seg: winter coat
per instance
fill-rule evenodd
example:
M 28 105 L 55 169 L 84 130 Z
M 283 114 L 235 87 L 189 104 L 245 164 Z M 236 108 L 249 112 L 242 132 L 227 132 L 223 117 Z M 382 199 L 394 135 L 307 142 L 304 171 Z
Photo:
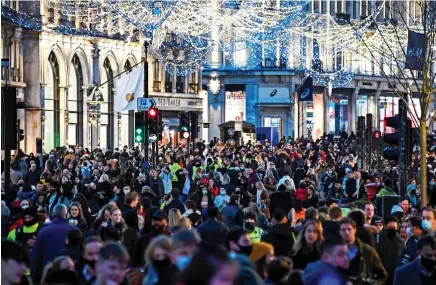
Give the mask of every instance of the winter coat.
M 236 226 L 239 224 L 237 219 L 238 213 L 242 212 L 241 211 L 240 207 L 236 204 L 234 203 L 230 203 L 230 204 L 224 207 L 221 212 L 222 214 L 226 219 L 226 223 L 229 228 Z
M 75 228 L 69 224 L 67 219 L 57 217 L 53 219 L 52 223 L 45 226 L 40 229 L 35 242 L 32 252 L 31 264 L 30 265 L 31 273 L 34 283 L 38 283 L 40 273 L 47 263 L 52 261 L 56 256 L 57 252 L 66 247 L 65 241 L 66 241 L 67 234 L 71 229 Z
M 296 200 L 300 200 L 302 202 L 306 202 L 308 198 L 309 193 L 308 192 L 307 188 L 297 188 L 293 195 L 295 195 L 294 196 Z
M 177 199 L 173 199 L 169 204 L 164 207 L 163 211 L 168 214 L 169 212 L 169 210 L 174 208 L 179 210 L 182 215 L 185 211 L 184 205 Z
M 271 215 L 273 215 L 275 210 L 279 209 L 285 212 L 286 213 L 288 213 L 292 206 L 292 193 L 287 191 L 279 191 L 271 194 L 269 198 L 270 198 L 269 210 L 270 210 Z
M 356 256 L 352 261 L 351 259 L 349 263 L 358 262 L 359 264 L 357 271 L 354 271 L 350 263 L 350 269 L 348 269 L 348 273 L 351 279 L 361 281 L 365 278 L 369 278 L 373 279 L 380 284 L 384 284 L 388 276 L 379 256 L 374 248 L 362 242 L 357 238 L 356 240 L 356 244 L 358 248 L 358 253 L 360 256 L 360 260 L 355 260 Z M 359 284 L 359 282 L 353 282 L 353 284 Z
M 272 244 L 274 247 L 274 252 L 276 256 L 285 256 L 292 257 L 292 249 L 295 242 L 297 234 L 295 232 L 288 224 L 276 224 L 271 228 L 269 232 L 262 237 L 262 241 Z
M 161 198 L 165 195 L 164 188 L 163 180 L 159 177 L 156 179 L 155 179 L 151 176 L 149 176 L 146 181 L 146 185 L 150 187 L 150 188 L 154 193 L 157 196 Z
M 318 251 L 315 246 L 315 248 L 313 248 L 311 252 L 307 253 L 302 250 L 296 253 L 292 256 L 292 260 L 294 261 L 294 269 L 303 270 L 304 270 L 309 263 L 315 262 L 320 259 L 320 255 Z
M 392 284 L 394 275 L 396 269 L 398 264 L 397 262 L 402 250 L 403 246 L 403 241 L 397 232 L 391 239 L 388 235 L 384 229 L 379 235 L 376 249 L 379 255 L 383 265 L 388 273 L 388 279 L 386 284 Z
M 98 233 L 102 240 L 103 241 L 108 241 L 112 240 L 115 241 L 122 242 L 123 238 L 123 234 L 124 230 L 128 227 L 126 225 L 122 223 L 118 223 L 114 225 L 113 225 L 109 222 L 106 227 L 100 226 Z
M 337 238 L 341 238 L 339 231 L 340 230 L 339 223 L 340 222 L 335 221 L 331 221 L 327 220 L 322 223 L 323 233 L 324 239 Z
M 417 285 L 421 285 L 423 284 L 420 272 L 421 272 L 421 266 L 420 261 L 419 259 L 415 259 L 415 260 L 405 265 L 400 267 L 395 271 L 393 284 L 396 285 L 411 285 L 409 284 Z

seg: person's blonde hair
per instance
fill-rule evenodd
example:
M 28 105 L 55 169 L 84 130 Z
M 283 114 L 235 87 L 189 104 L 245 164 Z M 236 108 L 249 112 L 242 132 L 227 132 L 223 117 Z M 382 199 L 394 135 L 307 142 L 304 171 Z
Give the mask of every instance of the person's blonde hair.
M 169 210 L 168 219 L 168 227 L 175 227 L 179 226 L 181 218 L 181 213 L 178 209 L 174 208 L 173 208 Z
M 179 226 L 181 231 L 182 230 L 190 230 L 192 226 L 190 219 L 187 217 L 183 217 L 185 218 L 180 219 Z
M 165 235 L 160 235 L 152 240 L 149 244 L 145 252 L 145 259 L 148 264 L 151 264 L 153 260 L 154 253 L 157 248 L 160 248 L 168 252 L 171 252 L 172 245 L 172 241 L 171 238 Z
M 320 243 L 324 240 L 322 227 L 321 222 L 317 220 L 312 219 L 307 221 L 306 221 L 303 228 L 300 233 L 299 233 L 296 241 L 293 247 L 294 255 L 301 251 L 305 253 L 310 253 L 310 248 L 306 241 L 304 236 L 309 226 L 314 226 L 318 234 L 318 238 L 316 242 L 315 243 L 315 247 L 319 250 Z

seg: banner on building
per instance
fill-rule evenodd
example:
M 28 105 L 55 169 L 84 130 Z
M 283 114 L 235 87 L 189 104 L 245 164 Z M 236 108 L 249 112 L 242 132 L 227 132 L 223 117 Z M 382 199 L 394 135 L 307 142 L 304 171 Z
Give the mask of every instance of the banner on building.
M 300 101 L 313 101 L 313 81 L 312 77 L 309 76 L 303 83 L 298 92 L 299 100 Z
M 116 98 L 115 111 L 118 112 L 132 110 L 137 110 L 137 98 L 142 97 L 144 89 L 144 82 L 143 78 L 144 74 L 144 70 L 142 66 L 132 69 L 132 71 L 118 79 L 116 85 Z
M 406 55 L 406 68 L 413 70 L 423 70 L 425 57 L 424 53 L 425 35 L 411 31 L 409 31 L 408 34 L 407 57 Z

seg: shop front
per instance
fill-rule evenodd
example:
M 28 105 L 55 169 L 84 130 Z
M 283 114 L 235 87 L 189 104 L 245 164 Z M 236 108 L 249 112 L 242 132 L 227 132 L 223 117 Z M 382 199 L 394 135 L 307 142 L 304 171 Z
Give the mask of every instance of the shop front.
M 162 135 L 162 144 L 171 146 L 172 148 L 176 148 L 182 143 L 184 144 L 191 143 L 200 137 L 199 129 L 199 124 L 202 120 L 203 100 L 200 95 L 183 95 L 178 97 L 159 94 L 154 94 L 152 95 L 156 102 L 156 106 L 161 114 L 163 130 Z M 186 117 L 189 121 L 189 135 L 187 138 L 185 133 L 181 128 L 181 118 Z

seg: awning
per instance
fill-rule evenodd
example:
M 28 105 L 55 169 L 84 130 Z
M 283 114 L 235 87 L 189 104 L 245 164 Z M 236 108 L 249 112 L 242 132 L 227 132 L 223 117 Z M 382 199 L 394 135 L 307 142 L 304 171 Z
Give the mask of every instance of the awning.
M 256 128 L 254 124 L 249 123 L 245 121 L 244 120 L 242 126 L 243 132 L 248 133 L 254 133 Z M 234 125 L 235 121 L 229 121 L 225 123 L 219 125 L 220 130 L 225 129 L 234 128 Z

